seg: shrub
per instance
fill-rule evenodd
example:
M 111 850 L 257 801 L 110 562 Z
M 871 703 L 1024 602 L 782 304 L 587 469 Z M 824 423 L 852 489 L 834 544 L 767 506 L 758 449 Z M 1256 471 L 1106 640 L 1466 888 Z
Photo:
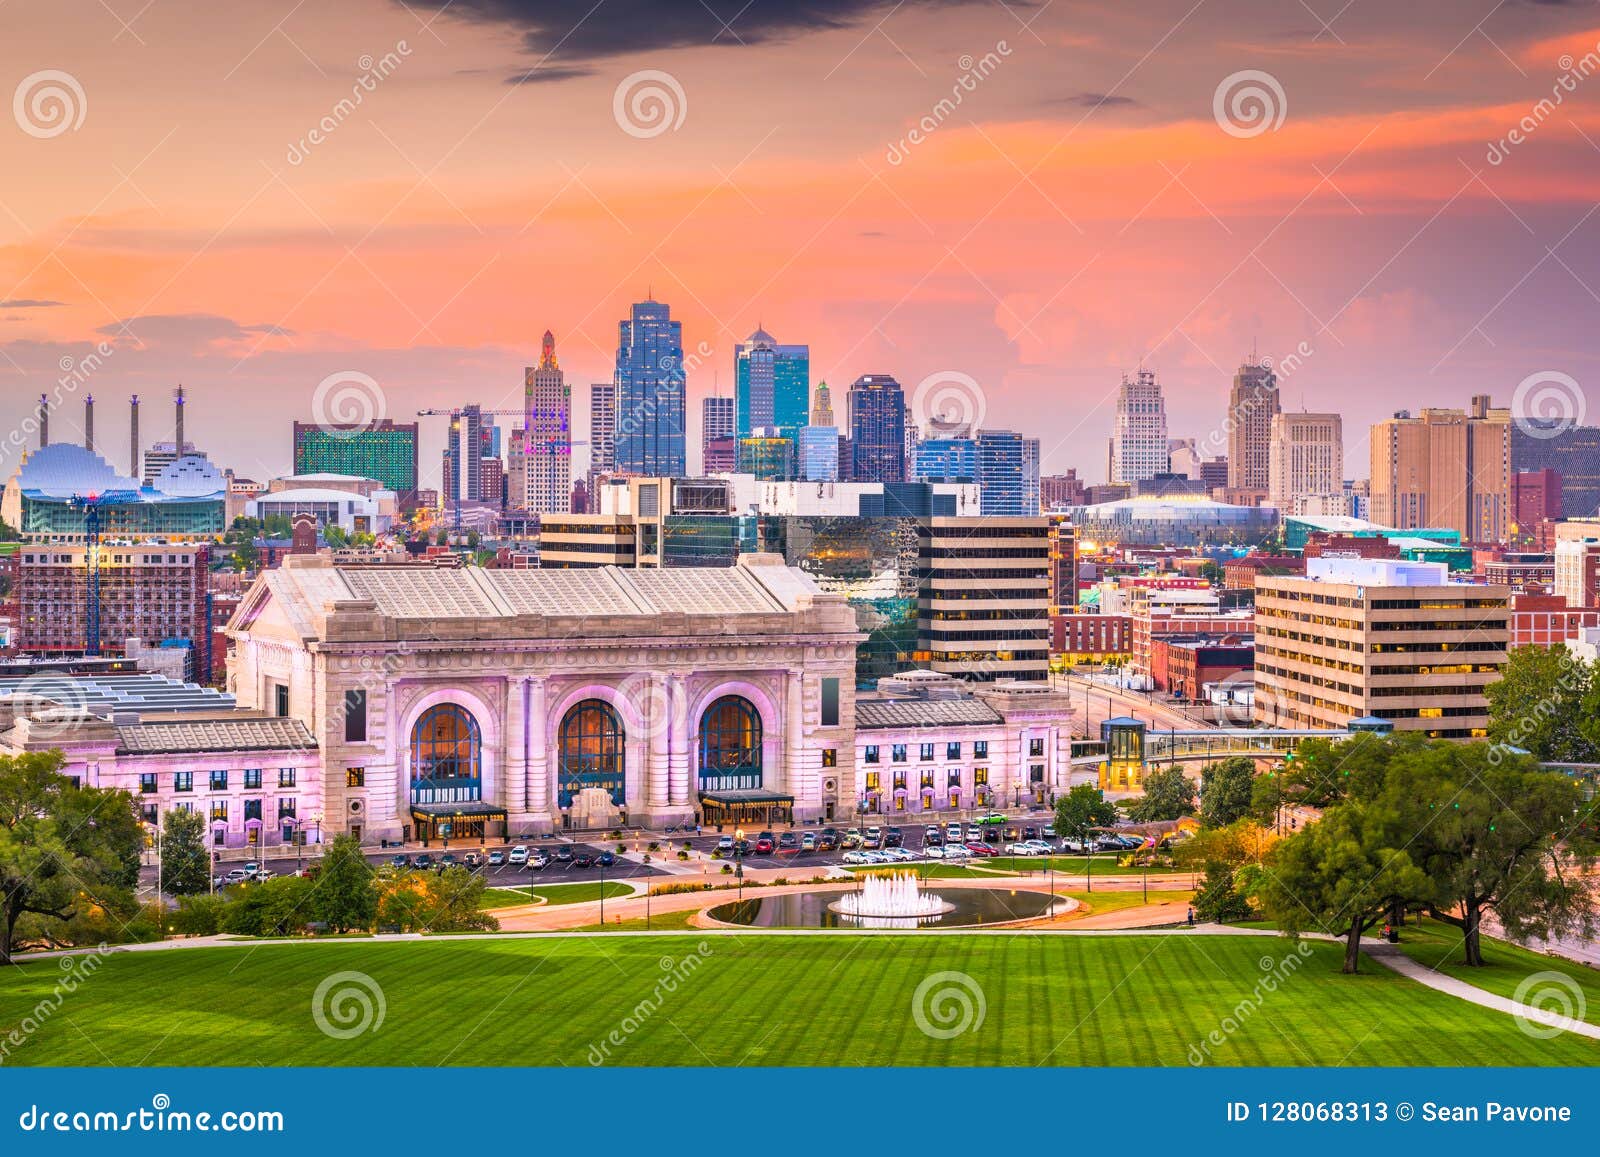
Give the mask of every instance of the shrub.
M 195 936 L 215 936 L 221 929 L 222 918 L 229 902 L 225 896 L 200 894 L 180 898 L 177 909 L 168 915 L 168 925 L 179 934 Z

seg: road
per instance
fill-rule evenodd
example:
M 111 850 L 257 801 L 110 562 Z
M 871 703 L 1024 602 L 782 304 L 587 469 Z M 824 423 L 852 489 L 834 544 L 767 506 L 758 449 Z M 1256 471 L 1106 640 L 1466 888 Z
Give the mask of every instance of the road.
M 1187 716 L 1180 708 L 1162 702 L 1159 696 L 1114 687 L 1070 674 L 1054 675 L 1055 687 L 1072 693 L 1072 704 L 1085 737 L 1099 739 L 1100 722 L 1112 717 L 1129 716 L 1145 722 L 1153 729 L 1205 729 L 1212 725 Z

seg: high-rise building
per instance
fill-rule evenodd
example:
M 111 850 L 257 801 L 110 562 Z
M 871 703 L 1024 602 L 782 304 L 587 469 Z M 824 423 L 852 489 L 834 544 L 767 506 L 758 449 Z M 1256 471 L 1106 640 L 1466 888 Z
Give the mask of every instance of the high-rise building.
M 891 375 L 864 375 L 852 383 L 847 398 L 848 416 L 851 444 L 851 478 L 856 481 L 875 482 L 897 482 L 905 480 L 905 402 L 902 387 Z
M 919 442 L 912 463 L 911 480 L 921 482 L 975 482 L 979 480 L 978 442 L 971 437 L 929 437 Z
M 373 423 L 345 425 L 294 422 L 292 455 L 294 475 L 337 474 L 374 479 L 396 493 L 402 510 L 415 507 L 418 484 L 418 425 L 383 419 Z
M 497 505 L 503 469 L 493 470 L 493 481 L 486 482 L 484 463 L 492 458 L 498 464 L 499 436 L 493 419 L 479 404 L 470 404 L 452 412 L 443 456 L 441 492 L 445 501 L 454 503 L 458 498 Z
M 1504 541 L 1510 518 L 1510 424 L 1508 411 L 1491 409 L 1487 397 L 1474 397 L 1471 413 L 1456 409 L 1423 409 L 1416 418 L 1404 411 L 1373 426 L 1371 433 L 1371 520 L 1397 529 L 1454 528 L 1469 542 L 1486 543 Z
M 772 481 L 791 480 L 795 478 L 795 440 L 776 427 L 754 429 L 749 435 L 738 438 L 737 471 L 744 474 L 752 474 L 757 480 Z
M 1135 483 L 1168 471 L 1168 430 L 1163 395 L 1154 372 L 1141 369 L 1133 378 L 1123 375 L 1118 397 L 1115 422 L 1110 446 L 1109 481 L 1116 483 Z
M 670 306 L 652 300 L 632 305 L 631 318 L 620 323 L 616 367 L 615 471 L 629 475 L 682 477 L 686 472 L 686 379 L 683 361 L 681 323 L 670 319 Z
M 1228 411 L 1228 485 L 1230 489 L 1268 491 L 1270 483 L 1270 442 L 1272 418 L 1281 410 L 1276 376 L 1270 367 L 1253 359 L 1241 365 L 1233 380 Z
M 1050 521 L 1043 517 L 984 516 L 979 518 L 937 517 L 921 519 L 918 530 L 921 576 L 918 618 L 918 651 L 927 653 L 930 669 L 977 680 L 1010 679 L 1043 680 L 1048 678 L 1050 632 L 1049 610 L 1053 600 Z
M 841 440 L 831 403 L 831 392 L 825 381 L 821 382 L 814 392 L 809 424 L 797 433 L 797 474 L 801 481 L 836 481 L 841 477 L 840 462 Z
M 1302 499 L 1319 500 L 1342 493 L 1344 476 L 1342 421 L 1340 414 L 1280 412 L 1273 416 L 1270 427 L 1268 489 L 1271 503 L 1284 513 L 1301 513 L 1296 501 Z
M 702 451 L 713 440 L 734 436 L 736 430 L 735 419 L 736 415 L 734 398 L 723 396 L 707 396 L 702 403 Z
M 809 347 L 805 345 L 782 345 L 760 327 L 745 342 L 735 345 L 736 413 L 736 432 L 741 439 L 757 429 L 777 427 L 790 437 L 806 422 L 809 403 Z
M 525 368 L 524 433 L 525 491 L 512 496 L 512 505 L 542 513 L 569 512 L 572 492 L 571 463 L 572 447 L 571 424 L 571 395 L 555 353 L 553 334 L 548 330 L 544 333 L 539 365 Z
M 1513 541 L 1526 545 L 1536 541 L 1541 524 L 1563 519 L 1564 501 L 1563 479 L 1559 472 L 1546 468 L 1535 471 L 1513 473 L 1511 480 L 1511 525 L 1507 532 Z
M 1500 678 L 1510 637 L 1507 587 L 1451 582 L 1444 563 L 1320 557 L 1306 560 L 1306 575 L 1258 575 L 1255 584 L 1255 692 L 1252 715 L 1258 725 L 1279 728 L 1343 728 L 1357 718 L 1376 717 L 1391 721 L 1396 731 L 1416 731 L 1438 738 L 1478 738 L 1487 734 L 1488 716 L 1484 687 Z
M 1513 473 L 1535 473 L 1542 470 L 1553 470 L 1560 475 L 1561 518 L 1593 517 L 1600 510 L 1600 427 L 1586 426 L 1563 427 L 1558 422 L 1528 417 L 1517 417 L 1510 432 L 1511 469 Z
M 1085 486 L 1078 476 L 1075 468 L 1069 468 L 1064 475 L 1045 476 L 1041 478 L 1041 506 L 1045 511 L 1058 510 L 1085 504 Z
M 590 476 L 607 475 L 616 469 L 616 419 L 617 389 L 615 383 L 597 383 L 590 386 Z
M 738 438 L 731 434 L 706 441 L 703 449 L 703 461 L 702 472 L 707 475 L 736 472 L 738 460 Z

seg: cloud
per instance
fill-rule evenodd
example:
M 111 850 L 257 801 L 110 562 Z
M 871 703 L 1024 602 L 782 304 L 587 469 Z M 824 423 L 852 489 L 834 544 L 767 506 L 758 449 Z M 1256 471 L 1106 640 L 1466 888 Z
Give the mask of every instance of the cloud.
M 269 324 L 245 324 L 219 315 L 197 313 L 168 315 L 145 315 L 124 319 L 96 329 L 97 334 L 116 339 L 126 339 L 147 347 L 173 347 L 194 348 L 249 340 L 255 335 L 292 336 L 293 331 L 280 326 Z
M 32 299 L 10 299 L 8 300 L 0 300 L 0 309 L 29 309 L 61 307 L 67 303 L 52 300 Z
M 506 77 L 504 83 L 513 86 L 520 86 L 526 84 L 547 84 L 594 75 L 596 70 L 588 67 L 566 67 L 538 67 L 531 69 L 517 71 Z
M 419 6 L 447 12 L 458 19 L 506 25 L 521 31 L 524 48 L 542 58 L 558 58 L 566 62 L 586 62 L 641 52 L 714 45 L 737 47 L 779 41 L 853 26 L 880 11 L 977 5 L 987 0 L 908 0 L 897 7 L 888 0 L 764 0 L 741 9 L 732 3 L 711 4 L 663 3 L 659 0 L 611 0 L 597 5 L 591 0 L 426 0 Z M 585 74 L 574 70 L 556 80 Z M 1012 8 L 1032 5 L 1013 3 Z
M 1068 96 L 1047 100 L 1047 104 L 1064 105 L 1086 109 L 1143 108 L 1143 103 L 1133 98 L 1119 95 L 1098 93 L 1085 91 Z

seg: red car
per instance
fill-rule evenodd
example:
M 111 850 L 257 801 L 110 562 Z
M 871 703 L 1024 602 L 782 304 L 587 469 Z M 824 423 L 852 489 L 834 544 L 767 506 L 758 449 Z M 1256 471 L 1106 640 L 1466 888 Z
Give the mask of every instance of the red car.
M 986 857 L 990 857 L 998 855 L 998 850 L 989 844 L 981 842 L 970 842 L 964 845 L 970 854 L 975 856 Z
M 775 851 L 775 846 L 774 842 L 771 838 L 763 836 L 756 841 L 755 846 L 755 852 L 759 855 L 766 855 L 771 854 Z

